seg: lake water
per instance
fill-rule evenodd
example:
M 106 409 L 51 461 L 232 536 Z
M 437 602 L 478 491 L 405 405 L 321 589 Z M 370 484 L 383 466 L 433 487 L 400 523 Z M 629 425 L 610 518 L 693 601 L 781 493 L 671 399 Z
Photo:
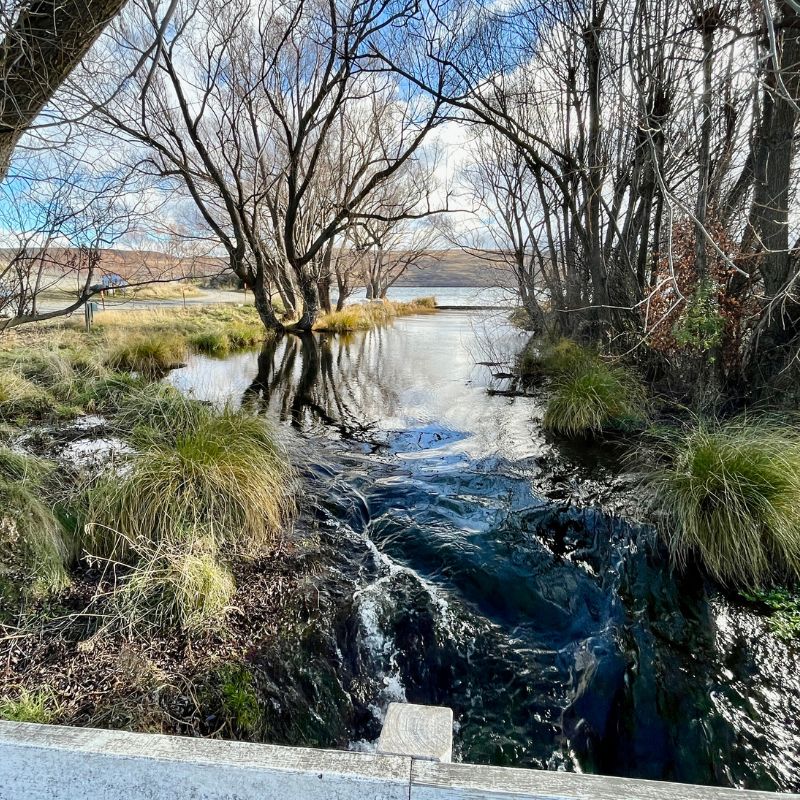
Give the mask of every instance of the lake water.
M 503 396 L 510 364 L 526 338 L 497 313 L 440 312 L 436 315 L 397 319 L 392 326 L 350 335 L 282 336 L 260 350 L 220 360 L 197 356 L 168 379 L 187 394 L 218 403 L 244 404 L 269 418 L 302 474 L 301 511 L 291 539 L 309 582 L 298 595 L 295 618 L 273 650 L 250 655 L 262 675 L 262 702 L 272 710 L 273 742 L 372 749 L 388 702 L 397 700 L 450 706 L 455 711 L 455 758 L 474 762 L 573 770 L 764 789 L 800 790 L 800 659 L 797 648 L 774 639 L 759 614 L 712 589 L 697 573 L 673 574 L 651 528 L 612 513 L 619 468 L 616 449 L 606 446 L 583 449 L 548 440 L 541 428 L 542 403 L 538 396 Z

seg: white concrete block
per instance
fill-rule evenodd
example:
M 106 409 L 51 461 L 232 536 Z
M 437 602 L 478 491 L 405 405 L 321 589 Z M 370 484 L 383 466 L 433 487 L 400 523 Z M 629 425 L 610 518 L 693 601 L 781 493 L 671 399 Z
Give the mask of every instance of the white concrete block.
M 413 758 L 441 762 L 449 762 L 452 757 L 452 744 L 453 714 L 451 708 L 399 703 L 390 703 L 379 740 L 377 750 L 379 754 L 411 756 Z

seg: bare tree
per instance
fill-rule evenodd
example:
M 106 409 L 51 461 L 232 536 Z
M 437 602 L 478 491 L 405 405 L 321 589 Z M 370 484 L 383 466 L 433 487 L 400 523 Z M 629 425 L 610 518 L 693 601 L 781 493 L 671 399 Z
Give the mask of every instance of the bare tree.
M 162 24 L 159 6 L 135 3 L 116 27 L 104 63 L 108 96 L 98 101 L 84 91 L 81 102 L 90 105 L 100 123 L 143 149 L 153 174 L 182 186 L 194 200 L 203 220 L 226 250 L 232 270 L 253 290 L 261 317 L 268 327 L 281 327 L 270 302 L 275 294 L 300 315 L 293 327 L 309 331 L 320 309 L 319 287 L 332 246 L 371 194 L 412 160 L 427 133 L 438 123 L 440 103 L 405 96 L 394 76 L 371 68 L 367 53 L 373 41 L 414 11 L 414 5 L 375 0 L 364 3 L 263 2 L 255 7 L 244 0 L 208 0 L 177 6 L 174 32 L 167 45 L 151 53 L 152 64 L 146 65 L 149 43 Z M 137 78 L 117 92 L 121 76 L 142 62 Z
M 4 231 L 0 260 L 0 332 L 24 324 L 66 316 L 79 309 L 93 297 L 123 283 L 123 279 L 103 262 L 106 249 L 135 230 L 143 215 L 157 211 L 153 204 L 144 200 L 140 186 L 129 171 L 94 170 L 87 166 L 84 159 L 62 150 L 59 154 L 28 155 L 0 186 L 0 226 Z M 137 285 L 164 279 L 162 257 L 157 267 L 141 268 L 134 275 L 129 269 L 126 284 Z M 173 281 L 177 277 L 171 269 L 165 279 Z

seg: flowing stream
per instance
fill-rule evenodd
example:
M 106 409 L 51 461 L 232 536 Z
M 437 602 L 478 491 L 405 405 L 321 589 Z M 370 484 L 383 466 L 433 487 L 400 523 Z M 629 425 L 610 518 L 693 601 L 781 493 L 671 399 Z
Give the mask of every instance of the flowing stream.
M 455 758 L 473 762 L 571 770 L 762 789 L 800 790 L 800 652 L 771 636 L 766 620 L 752 609 L 710 588 L 694 570 L 681 577 L 671 572 L 652 528 L 635 522 L 637 495 L 625 481 L 617 447 L 567 447 L 548 441 L 541 430 L 541 400 L 507 393 L 509 364 L 526 339 L 497 315 L 444 312 L 396 320 L 392 326 L 352 335 L 285 336 L 256 351 L 219 360 L 197 356 L 168 379 L 197 398 L 256 407 L 271 420 L 301 473 L 301 513 L 291 538 L 300 569 L 308 573 L 291 626 L 272 651 L 252 656 L 269 680 L 264 692 L 276 742 L 373 749 L 387 703 L 397 700 L 450 706 L 455 713 Z

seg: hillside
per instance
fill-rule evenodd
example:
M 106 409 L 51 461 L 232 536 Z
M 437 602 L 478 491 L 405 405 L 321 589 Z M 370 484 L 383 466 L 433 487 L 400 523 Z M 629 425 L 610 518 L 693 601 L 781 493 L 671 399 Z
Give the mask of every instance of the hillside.
M 457 249 L 432 252 L 417 265 L 408 269 L 395 285 L 401 287 L 484 287 L 513 285 L 513 276 L 509 270 Z M 119 275 L 127 281 L 133 283 L 174 278 L 207 278 L 225 271 L 225 261 L 214 257 L 184 258 L 157 252 L 136 250 L 108 249 L 103 251 L 95 274 L 99 277 L 105 274 Z M 85 271 L 85 256 L 81 257 L 78 250 L 52 248 L 41 257 L 47 272 L 75 282 Z M 10 259 L 13 251 L 0 249 L 0 261 Z

